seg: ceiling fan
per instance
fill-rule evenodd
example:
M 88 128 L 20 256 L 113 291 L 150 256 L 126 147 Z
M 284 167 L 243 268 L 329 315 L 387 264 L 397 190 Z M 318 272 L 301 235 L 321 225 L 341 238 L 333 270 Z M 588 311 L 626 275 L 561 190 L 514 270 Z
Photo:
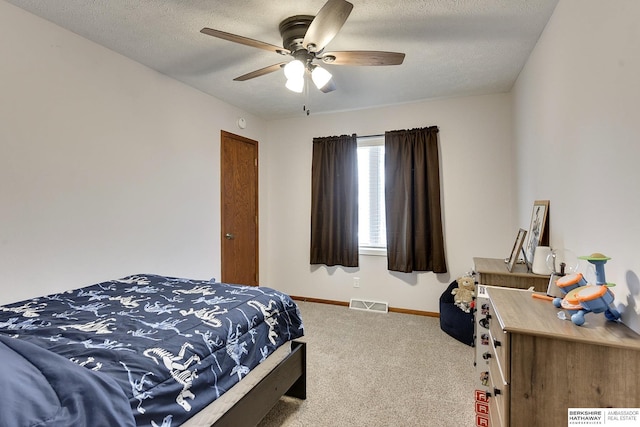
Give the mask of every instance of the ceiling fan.
M 283 68 L 287 81 L 286 88 L 298 93 L 303 92 L 305 73 L 309 72 L 314 83 L 319 90 L 326 93 L 335 89 L 332 75 L 325 69 L 313 63 L 316 59 L 326 64 L 366 66 L 401 65 L 406 54 L 393 52 L 375 51 L 342 51 L 324 52 L 326 45 L 335 37 L 346 21 L 353 7 L 347 0 L 328 0 L 315 16 L 305 15 L 296 15 L 283 20 L 279 25 L 279 30 L 283 40 L 283 47 L 278 46 L 249 38 L 209 28 L 202 28 L 201 33 L 241 44 L 274 52 L 286 56 L 293 56 L 293 60 L 280 62 L 237 77 L 233 81 L 243 81 L 271 73 Z

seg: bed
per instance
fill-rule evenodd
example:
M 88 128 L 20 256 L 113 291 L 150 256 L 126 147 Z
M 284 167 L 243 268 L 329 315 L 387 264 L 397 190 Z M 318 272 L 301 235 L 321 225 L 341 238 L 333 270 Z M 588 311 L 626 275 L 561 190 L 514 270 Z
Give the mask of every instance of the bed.
M 168 427 L 197 422 L 217 426 L 256 425 L 284 393 L 306 399 L 306 345 L 296 339 L 303 337 L 303 325 L 298 306 L 287 295 L 270 288 L 231 285 L 222 283 L 145 274 L 138 274 L 65 292 L 32 299 L 0 307 L 0 376 L 7 399 L 0 400 L 0 414 L 15 425 L 103 425 Z

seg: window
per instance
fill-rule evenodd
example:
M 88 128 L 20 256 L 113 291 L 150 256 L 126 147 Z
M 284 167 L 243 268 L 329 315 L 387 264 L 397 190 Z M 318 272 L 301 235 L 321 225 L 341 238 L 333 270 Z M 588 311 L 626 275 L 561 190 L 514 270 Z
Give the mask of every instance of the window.
M 386 231 L 385 208 L 384 157 L 384 135 L 374 137 L 358 137 L 358 146 L 357 150 L 358 158 L 359 216 L 359 244 L 360 254 L 371 255 L 386 255 Z

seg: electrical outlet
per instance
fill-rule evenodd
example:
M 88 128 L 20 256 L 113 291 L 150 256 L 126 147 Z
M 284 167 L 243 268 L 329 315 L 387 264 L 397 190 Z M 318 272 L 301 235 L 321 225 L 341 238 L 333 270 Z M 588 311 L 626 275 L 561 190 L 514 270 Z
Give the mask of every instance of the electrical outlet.
M 360 286 L 360 278 L 358 277 L 354 277 L 353 280 L 353 287 L 355 288 L 359 288 Z

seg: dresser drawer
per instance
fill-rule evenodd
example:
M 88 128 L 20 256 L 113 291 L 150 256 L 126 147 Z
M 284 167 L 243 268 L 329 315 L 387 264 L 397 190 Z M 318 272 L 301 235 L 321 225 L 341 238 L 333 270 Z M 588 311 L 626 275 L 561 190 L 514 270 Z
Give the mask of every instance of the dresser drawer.
M 499 317 L 495 311 L 492 302 L 489 300 L 489 350 L 488 350 L 490 389 L 490 409 L 492 426 L 508 426 L 510 390 L 510 345 L 509 334 L 504 332 L 500 323 Z
M 509 350 L 509 335 L 503 331 L 494 309 L 493 304 L 489 303 L 490 320 L 489 324 L 490 340 L 491 351 L 494 355 L 502 377 L 502 381 L 507 384 L 510 383 L 510 379 Z
M 506 425 L 501 418 L 499 412 L 497 400 L 493 396 L 489 400 L 489 427 L 502 427 Z
M 490 404 L 490 412 L 493 411 L 496 416 L 495 418 L 500 419 L 500 425 L 507 425 L 509 402 L 509 393 L 510 389 L 509 384 L 504 381 L 502 373 L 499 367 L 497 358 L 493 357 L 490 359 L 489 370 L 490 389 L 489 390 L 490 396 L 489 400 Z

